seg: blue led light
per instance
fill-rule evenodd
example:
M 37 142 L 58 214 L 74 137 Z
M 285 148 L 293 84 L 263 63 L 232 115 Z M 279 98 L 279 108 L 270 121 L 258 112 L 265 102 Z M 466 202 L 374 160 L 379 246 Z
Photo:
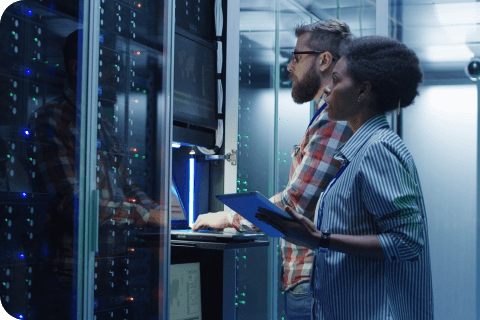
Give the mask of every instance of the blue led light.
M 22 194 L 21 192 L 22 197 L 26 198 L 27 197 L 27 193 L 23 192 Z
M 17 316 L 19 319 L 23 319 L 23 314 L 22 316 L 21 314 Z
M 188 217 L 190 227 L 192 224 L 193 226 L 194 212 L 194 189 L 195 169 L 195 160 L 193 156 L 189 159 L 189 217 Z
M 25 257 L 25 255 L 23 254 L 19 254 L 19 258 L 21 259 L 24 259 Z
M 30 134 L 29 130 L 24 130 L 24 134 L 27 136 L 31 135 Z
M 30 17 L 33 13 L 33 12 L 30 8 L 28 11 L 27 9 L 27 13 Z
M 25 72 L 27 75 L 31 75 L 31 70 L 30 69 L 26 69 Z

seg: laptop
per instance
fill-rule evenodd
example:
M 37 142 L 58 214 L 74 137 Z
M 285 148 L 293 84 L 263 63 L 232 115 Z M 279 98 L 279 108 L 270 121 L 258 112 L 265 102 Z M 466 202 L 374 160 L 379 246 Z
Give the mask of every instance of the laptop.
M 265 237 L 265 234 L 261 232 L 238 232 L 232 228 L 221 231 L 210 230 L 212 229 L 193 231 L 188 224 L 188 217 L 177 187 L 175 181 L 172 181 L 171 194 L 171 239 L 174 240 L 197 241 L 228 242 L 245 242 L 259 240 Z

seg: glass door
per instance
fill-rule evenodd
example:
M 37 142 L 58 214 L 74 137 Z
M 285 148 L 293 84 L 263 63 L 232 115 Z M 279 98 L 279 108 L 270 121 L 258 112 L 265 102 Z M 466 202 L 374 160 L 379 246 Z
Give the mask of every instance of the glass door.
M 84 14 L 83 5 L 76 1 L 59 1 L 27 0 L 14 3 L 6 10 L 1 20 L 0 33 L 2 38 L 0 68 L 0 93 L 2 98 L 0 128 L 0 294 L 3 306 L 9 314 L 20 319 L 82 319 L 83 268 L 84 184 L 85 150 L 82 143 L 85 137 L 83 71 L 83 36 L 71 41 L 65 41 L 71 33 L 84 28 Z
M 95 189 L 93 201 L 97 201 L 98 246 L 93 262 L 93 319 L 163 319 L 166 313 L 164 309 L 165 289 L 164 279 L 167 269 L 167 243 L 168 228 L 166 196 L 170 179 L 170 138 L 167 124 L 166 81 L 162 77 L 166 68 L 167 47 L 165 39 L 165 7 L 163 1 L 134 0 L 130 1 L 100 0 L 98 21 L 92 23 L 99 23 L 99 33 L 93 34 L 97 67 L 92 73 L 97 75 L 98 86 L 97 95 L 92 104 L 95 124 L 91 129 L 96 138 L 92 143 L 96 153 L 94 181 Z

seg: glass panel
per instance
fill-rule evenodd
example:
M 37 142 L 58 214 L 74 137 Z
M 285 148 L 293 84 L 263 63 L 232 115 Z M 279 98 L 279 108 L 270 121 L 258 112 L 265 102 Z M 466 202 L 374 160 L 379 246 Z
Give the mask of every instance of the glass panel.
M 275 101 L 274 75 L 275 65 L 275 3 L 270 1 L 253 3 L 249 1 L 241 1 L 240 22 L 240 46 L 238 128 L 238 167 L 237 192 L 258 191 L 266 196 L 273 196 L 273 163 L 272 155 L 274 151 L 274 129 Z
M 166 217 L 164 209 L 165 199 L 159 195 L 165 193 L 160 182 L 167 169 L 168 161 L 158 161 L 159 145 L 164 146 L 168 141 L 157 142 L 157 137 L 163 137 L 162 117 L 166 109 L 162 95 L 162 71 L 165 66 L 163 61 L 164 35 L 164 1 L 124 1 L 102 0 L 100 11 L 100 38 L 98 57 L 99 74 L 98 78 L 96 187 L 99 191 L 99 251 L 95 258 L 94 279 L 94 314 L 96 319 L 163 319 L 163 273 L 166 267 L 164 254 Z
M 70 86 L 67 81 L 62 49 L 66 37 L 73 31 L 81 27 L 83 22 L 79 15 L 78 1 L 19 1 L 7 9 L 1 20 L 0 33 L 2 39 L 0 67 L 0 94 L 2 98 L 0 126 L 0 294 L 4 308 L 14 317 L 24 319 L 72 319 L 77 312 L 78 285 L 81 281 L 78 270 L 83 244 L 75 240 L 79 230 L 79 209 L 81 193 L 79 189 L 84 173 L 81 169 L 82 149 L 79 144 L 82 136 L 80 114 L 76 106 L 80 104 L 73 93 L 76 89 L 77 77 L 83 76 L 76 70 L 77 64 L 70 64 Z M 78 42 L 67 50 L 72 60 L 77 60 Z
M 414 105 L 402 110 L 401 117 L 402 137 L 415 160 L 421 181 L 428 219 L 432 273 L 435 319 L 465 319 L 478 317 L 478 219 L 478 82 L 472 82 L 466 74 L 466 67 L 474 56 L 480 56 L 480 49 L 478 40 L 480 3 L 475 1 L 426 1 L 398 0 L 390 2 L 390 34 L 405 44 L 418 54 L 424 74 L 424 81 Z M 441 236 L 447 233 L 459 235 L 451 239 Z M 444 174 L 453 168 L 459 168 L 452 174 Z

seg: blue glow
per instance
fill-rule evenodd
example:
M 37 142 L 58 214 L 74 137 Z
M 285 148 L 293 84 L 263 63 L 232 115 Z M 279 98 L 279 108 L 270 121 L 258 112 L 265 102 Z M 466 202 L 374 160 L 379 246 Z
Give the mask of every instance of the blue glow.
M 23 315 L 19 314 L 21 315 L 18 315 L 19 320 L 20 319 L 23 319 Z
M 20 255 L 19 253 L 19 258 L 22 259 L 26 258 L 25 257 L 25 256 L 22 252 Z
M 21 192 L 22 197 L 25 197 L 23 198 L 27 197 L 27 195 L 24 191 L 22 194 Z
M 33 13 L 33 12 L 30 8 L 27 12 L 27 13 L 30 17 Z
M 194 209 L 194 188 L 195 168 L 195 160 L 192 156 L 189 160 L 189 171 L 190 175 L 189 180 L 189 216 L 188 220 L 190 226 L 193 225 Z
M 30 133 L 29 130 L 24 130 L 24 134 L 27 136 L 29 136 Z
M 27 75 L 31 75 L 31 70 L 30 69 L 26 69 L 25 72 Z

